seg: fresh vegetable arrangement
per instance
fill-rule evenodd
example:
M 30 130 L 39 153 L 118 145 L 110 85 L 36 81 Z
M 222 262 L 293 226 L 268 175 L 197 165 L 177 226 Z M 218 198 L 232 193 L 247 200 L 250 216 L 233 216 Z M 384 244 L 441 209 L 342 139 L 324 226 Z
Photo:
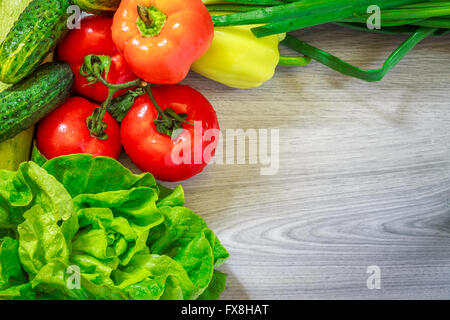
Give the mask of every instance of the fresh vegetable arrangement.
M 154 180 L 175 182 L 190 178 L 202 172 L 212 158 L 219 143 L 220 128 L 215 109 L 200 92 L 186 85 L 179 84 L 191 70 L 230 87 L 244 89 L 259 87 L 272 78 L 278 66 L 301 67 L 315 60 L 344 74 L 368 81 L 379 81 L 416 45 L 427 37 L 445 35 L 450 29 L 450 2 L 437 0 L 174 0 L 0 0 L 0 17 L 8 30 L 0 34 L 0 299 L 217 299 L 225 288 L 226 276 L 216 270 L 228 257 L 227 251 L 200 217 L 185 207 L 182 189 L 169 190 Z M 350 28 L 388 34 L 404 33 L 410 35 L 389 57 L 379 70 L 363 70 L 300 40 L 288 32 L 325 23 L 333 23 Z M 69 7 L 75 4 L 90 15 L 82 19 L 79 28 L 68 30 Z M 368 8 L 375 5 L 382 9 L 381 30 L 367 30 Z M 123 149 L 144 174 L 134 175 L 117 161 Z M 280 56 L 279 45 L 290 47 L 297 55 Z M 37 147 L 30 162 L 31 141 L 35 137 Z M 54 51 L 56 61 L 44 63 Z
M 186 179 L 202 171 L 208 161 L 196 159 L 194 136 L 198 134 L 202 142 L 204 130 L 220 130 L 216 114 L 211 105 L 201 93 L 185 85 L 175 85 L 185 77 L 192 63 L 208 49 L 213 37 L 213 27 L 210 15 L 200 0 L 168 4 L 161 15 L 171 14 L 166 23 L 174 23 L 174 31 L 161 33 L 161 38 L 173 41 L 153 55 L 153 71 L 142 67 L 137 60 L 150 58 L 125 48 L 129 39 L 124 38 L 123 47 L 116 46 L 113 40 L 113 17 L 106 17 L 113 7 L 104 1 L 83 1 L 83 8 L 106 16 L 89 16 L 81 21 L 81 28 L 69 31 L 66 24 L 68 7 L 73 1 L 54 1 L 46 4 L 39 0 L 32 0 L 18 18 L 0 46 L 1 80 L 12 84 L 0 92 L 0 140 L 12 150 L 0 169 L 0 299 L 122 299 L 145 300 L 172 299 L 218 299 L 226 284 L 226 275 L 216 269 L 230 256 L 201 217 L 184 207 L 184 196 L 181 185 L 172 191 L 157 183 L 151 172 L 159 179 L 173 182 Z M 156 11 L 149 1 L 142 1 L 135 8 L 143 29 L 152 31 Z M 122 143 L 133 161 L 147 173 L 135 175 L 116 161 L 122 149 Z M 31 161 L 21 162 L 28 158 L 29 148 L 16 148 L 24 139 L 32 136 L 36 124 L 36 144 Z M 200 143 L 202 154 L 207 148 L 211 159 L 218 142 L 214 137 Z M 39 65 L 58 43 L 54 62 Z M 172 162 L 174 150 L 183 155 L 179 163 Z M 205 22 L 195 31 L 192 23 L 201 19 Z M 17 150 L 23 153 L 21 159 L 12 156 Z M 178 24 L 186 29 L 181 33 L 176 33 Z M 174 85 L 157 87 L 154 82 Z M 142 42 L 147 43 L 147 35 L 140 35 Z M 162 81 L 152 81 L 161 76 L 166 78 Z M 170 60 L 164 55 L 171 49 Z M 172 62 L 178 54 L 177 64 Z

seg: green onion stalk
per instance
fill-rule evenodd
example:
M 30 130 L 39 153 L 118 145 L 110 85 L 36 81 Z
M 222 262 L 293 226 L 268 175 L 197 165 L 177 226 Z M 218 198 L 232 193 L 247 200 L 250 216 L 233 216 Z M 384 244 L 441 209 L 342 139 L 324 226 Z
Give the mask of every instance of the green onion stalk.
M 408 35 L 404 42 L 390 55 L 381 68 L 373 70 L 364 70 L 350 64 L 297 38 L 289 33 L 282 44 L 291 49 L 346 75 L 358 78 L 367 81 L 379 81 L 394 67 L 419 43 L 428 37 L 444 35 L 450 32 L 450 1 L 434 0 L 300 0 L 203 0 L 212 14 L 213 23 L 217 27 L 248 25 L 258 25 L 251 29 L 256 37 L 264 37 L 276 34 L 286 33 L 314 26 L 330 23 L 353 29 L 384 34 L 404 34 Z M 376 5 L 380 10 L 380 24 L 375 28 L 368 28 L 368 22 L 374 14 L 369 9 Z M 232 14 L 218 14 L 218 12 L 231 12 Z

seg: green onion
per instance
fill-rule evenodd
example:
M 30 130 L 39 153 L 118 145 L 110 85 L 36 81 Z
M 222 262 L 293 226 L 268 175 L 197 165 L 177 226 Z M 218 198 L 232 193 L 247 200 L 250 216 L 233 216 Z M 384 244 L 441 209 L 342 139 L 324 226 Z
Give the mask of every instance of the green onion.
M 265 8 L 265 6 L 255 5 L 251 5 L 227 4 L 214 4 L 212 5 L 208 5 L 207 7 L 210 12 L 246 12 L 255 10 Z
M 421 0 L 307 0 L 302 0 L 294 2 L 275 6 L 270 6 L 250 11 L 233 14 L 213 16 L 213 21 L 216 26 L 249 25 L 250 24 L 266 24 L 253 30 L 257 36 L 263 36 L 296 30 L 302 28 L 343 19 L 356 13 L 365 13 L 370 5 L 377 5 L 381 8 L 391 8 L 403 5 L 417 3 Z
M 366 24 L 353 23 L 341 22 L 337 22 L 334 24 L 341 26 L 360 31 L 362 31 L 381 34 L 389 34 L 393 35 L 400 34 L 407 34 L 409 35 L 417 30 L 417 28 L 418 27 L 409 25 L 392 27 L 384 27 L 380 29 L 368 29 Z
M 393 68 L 398 64 L 405 55 L 413 49 L 416 45 L 429 36 L 434 34 L 437 29 L 427 28 L 419 28 L 391 54 L 380 69 L 372 70 L 364 70 L 354 66 L 330 54 L 308 44 L 290 35 L 288 35 L 282 44 L 319 62 L 343 74 L 371 82 L 380 80 Z
M 423 3 L 401 7 L 382 11 L 382 17 L 381 21 L 383 26 L 401 25 L 416 23 L 426 19 L 450 15 L 450 2 L 444 2 L 440 3 L 431 3 L 423 4 Z M 369 17 L 369 14 L 366 13 L 362 14 L 356 14 L 350 17 L 348 17 L 342 20 L 344 22 L 350 22 L 365 23 Z M 448 24 L 444 25 L 448 27 Z

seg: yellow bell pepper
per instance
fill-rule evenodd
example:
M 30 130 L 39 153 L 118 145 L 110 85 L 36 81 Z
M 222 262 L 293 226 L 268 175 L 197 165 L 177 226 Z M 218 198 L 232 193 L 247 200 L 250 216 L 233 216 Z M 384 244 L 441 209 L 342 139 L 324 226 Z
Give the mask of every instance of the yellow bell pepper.
M 279 48 L 279 42 L 283 39 L 285 35 L 275 35 L 262 38 L 257 38 L 250 29 L 256 26 L 233 26 L 231 27 L 216 27 L 214 39 L 208 52 L 193 64 L 192 70 L 206 77 L 234 88 L 246 89 L 259 87 L 265 82 L 271 79 L 280 60 Z

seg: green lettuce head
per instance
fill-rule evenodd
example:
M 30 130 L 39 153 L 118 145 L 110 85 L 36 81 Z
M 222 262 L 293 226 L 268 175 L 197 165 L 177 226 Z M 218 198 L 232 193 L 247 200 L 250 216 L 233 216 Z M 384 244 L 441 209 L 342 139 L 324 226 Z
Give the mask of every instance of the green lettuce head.
M 181 186 L 172 191 L 157 184 L 151 174 L 135 175 L 114 159 L 80 154 L 61 157 L 47 161 L 35 150 L 33 159 L 37 162 L 23 163 L 17 172 L 0 171 L 0 299 L 139 299 L 146 300 L 169 299 L 218 299 L 226 284 L 226 276 L 216 270 L 229 256 L 226 250 L 201 217 L 184 207 L 184 194 Z

